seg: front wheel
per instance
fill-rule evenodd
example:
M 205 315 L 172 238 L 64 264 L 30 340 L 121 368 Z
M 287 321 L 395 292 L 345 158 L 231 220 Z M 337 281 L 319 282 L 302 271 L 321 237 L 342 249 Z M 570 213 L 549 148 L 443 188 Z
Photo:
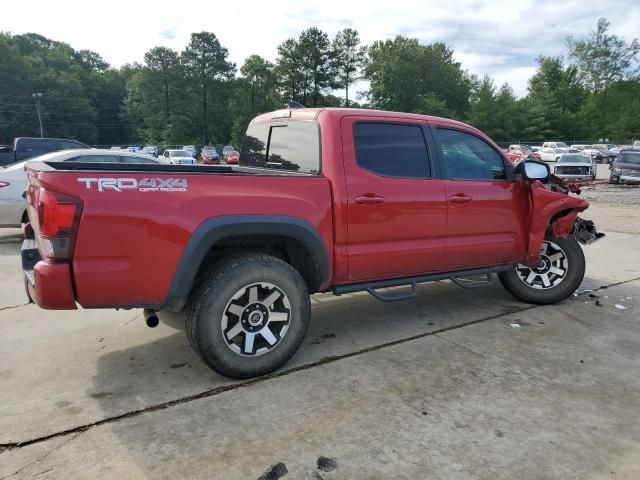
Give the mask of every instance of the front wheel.
M 223 260 L 204 279 L 191 296 L 186 313 L 186 332 L 192 346 L 210 368 L 223 375 L 234 378 L 247 378 L 267 374 L 277 369 L 289 360 L 299 348 L 308 328 L 310 313 L 310 301 L 306 284 L 298 272 L 286 262 L 267 254 L 248 254 Z
M 499 278 L 504 287 L 513 295 L 523 301 L 536 304 L 551 304 L 567 298 L 579 287 L 584 277 L 585 267 L 585 259 L 581 247 L 573 236 L 569 236 L 565 239 L 553 238 L 545 239 L 542 244 L 540 264 L 532 268 L 518 263 L 511 269 L 499 274 Z

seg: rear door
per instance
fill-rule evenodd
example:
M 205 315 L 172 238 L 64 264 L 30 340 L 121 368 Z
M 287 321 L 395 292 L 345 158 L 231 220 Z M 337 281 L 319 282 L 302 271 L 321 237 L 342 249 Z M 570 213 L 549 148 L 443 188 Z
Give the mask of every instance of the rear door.
M 443 182 L 438 176 L 430 155 L 427 141 L 428 135 L 423 122 L 403 119 L 381 119 L 377 117 L 344 117 L 342 121 L 343 154 L 348 196 L 348 275 L 351 280 L 361 281 L 375 279 L 409 276 L 438 270 L 444 251 L 444 238 L 447 212 Z
M 447 124 L 435 125 L 433 132 L 441 162 L 448 208 L 448 220 L 446 232 L 444 257 L 442 267 L 447 270 L 460 270 L 511 263 L 523 258 L 526 245 L 526 228 L 529 213 L 529 198 L 523 182 L 513 182 L 503 157 L 495 147 L 476 134 L 473 130 Z

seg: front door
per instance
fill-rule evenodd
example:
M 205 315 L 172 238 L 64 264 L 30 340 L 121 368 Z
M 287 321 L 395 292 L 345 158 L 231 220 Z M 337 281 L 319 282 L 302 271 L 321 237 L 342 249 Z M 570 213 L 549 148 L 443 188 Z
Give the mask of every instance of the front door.
M 381 122 L 379 118 L 345 117 L 342 122 L 343 153 L 348 196 L 348 279 L 358 281 L 409 276 L 438 270 L 444 253 L 444 239 L 447 211 L 443 181 L 434 177 L 433 161 L 430 157 L 423 122 L 403 119 Z
M 529 217 L 529 196 L 524 182 L 515 182 L 510 179 L 503 156 L 490 144 L 471 130 L 444 124 L 433 129 L 441 160 L 448 207 L 448 217 L 443 268 L 451 271 L 513 263 L 524 256 L 527 242 L 526 234 Z

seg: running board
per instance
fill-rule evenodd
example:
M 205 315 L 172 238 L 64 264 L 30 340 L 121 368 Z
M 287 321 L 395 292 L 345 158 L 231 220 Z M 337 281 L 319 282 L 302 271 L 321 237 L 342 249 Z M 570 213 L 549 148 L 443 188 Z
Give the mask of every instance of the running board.
M 510 265 L 503 265 L 494 267 L 454 272 L 446 272 L 414 277 L 409 277 L 379 281 L 336 286 L 332 290 L 333 294 L 337 296 L 345 294 L 364 291 L 368 293 L 378 300 L 386 302 L 390 302 L 406 300 L 415 298 L 416 294 L 416 285 L 420 283 L 424 283 L 441 280 L 452 280 L 455 284 L 464 288 L 476 288 L 491 285 L 492 281 L 491 275 L 505 271 L 514 266 Z M 396 287 L 406 286 L 410 287 L 410 291 L 396 292 L 389 292 L 383 293 L 376 291 L 380 289 Z M 486 277 L 481 280 L 468 278 L 470 277 Z

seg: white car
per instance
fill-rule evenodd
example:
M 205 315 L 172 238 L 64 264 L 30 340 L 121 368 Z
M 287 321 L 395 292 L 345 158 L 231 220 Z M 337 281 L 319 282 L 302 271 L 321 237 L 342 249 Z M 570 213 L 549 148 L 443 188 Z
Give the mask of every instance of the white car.
M 195 160 L 189 151 L 182 149 L 181 150 L 175 149 L 170 149 L 164 151 L 163 155 L 164 163 L 173 164 L 194 164 Z
M 32 158 L 26 161 L 17 162 L 0 169 L 0 227 L 19 227 L 28 220 L 26 213 L 26 204 L 24 195 L 27 183 L 25 164 L 29 161 L 63 162 L 67 161 L 93 163 L 134 163 L 157 164 L 161 162 L 148 155 L 132 153 L 124 151 L 92 149 L 76 149 L 59 151 Z

